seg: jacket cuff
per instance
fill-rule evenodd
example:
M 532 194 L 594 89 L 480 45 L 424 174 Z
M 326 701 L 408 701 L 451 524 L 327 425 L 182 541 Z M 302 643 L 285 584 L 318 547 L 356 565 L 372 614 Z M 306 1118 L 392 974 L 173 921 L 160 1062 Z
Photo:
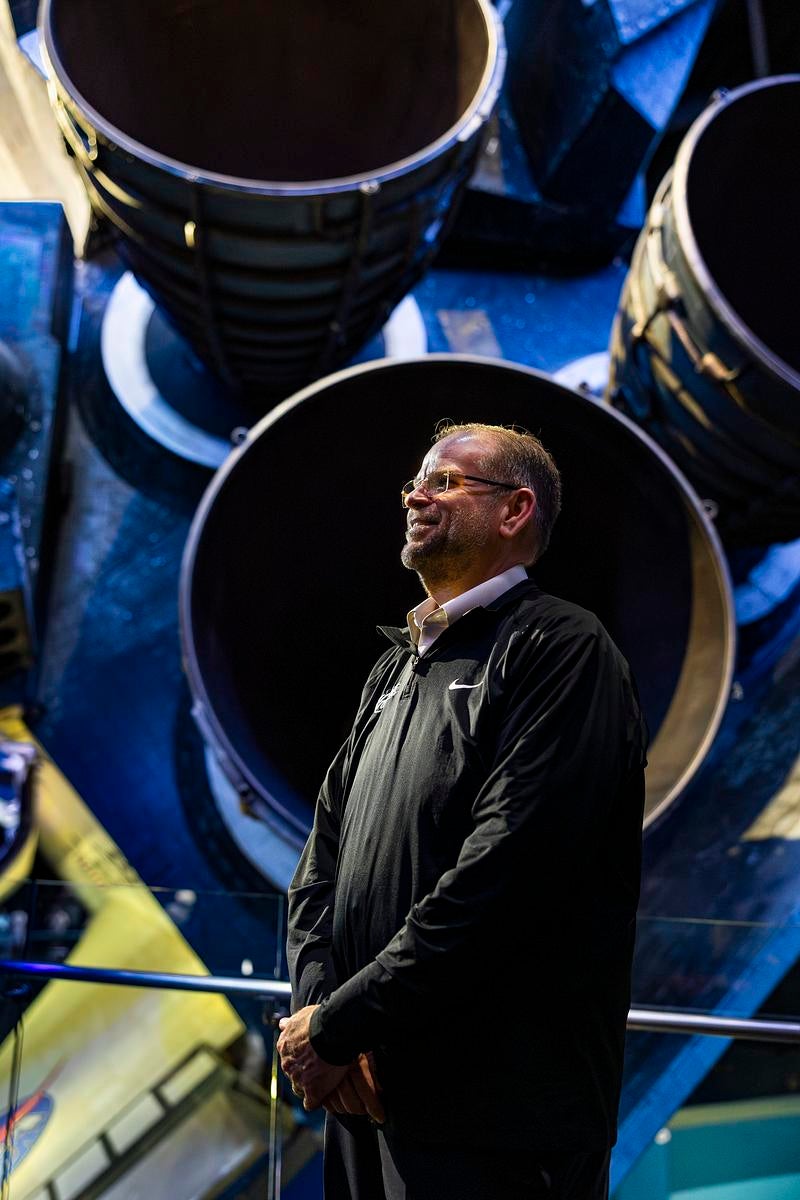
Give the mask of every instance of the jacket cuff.
M 381 1032 L 386 1020 L 385 988 L 391 984 L 391 977 L 378 962 L 373 962 L 337 988 L 312 1014 L 310 1025 L 310 1039 L 312 1047 L 321 1058 L 332 1065 L 343 1065 L 353 1061 L 360 1052 L 371 1050 L 382 1041 Z
M 318 1004 L 334 990 L 336 983 L 332 970 L 327 960 L 319 960 L 311 959 L 304 967 L 298 979 L 292 979 L 293 986 L 291 1007 L 293 1012 L 312 1004 Z
M 329 1036 L 325 1029 L 325 1011 L 328 1005 L 327 999 L 312 1013 L 309 1028 L 309 1038 L 312 1048 L 324 1062 L 333 1065 L 346 1065 L 353 1061 L 357 1056 L 359 1052 Z

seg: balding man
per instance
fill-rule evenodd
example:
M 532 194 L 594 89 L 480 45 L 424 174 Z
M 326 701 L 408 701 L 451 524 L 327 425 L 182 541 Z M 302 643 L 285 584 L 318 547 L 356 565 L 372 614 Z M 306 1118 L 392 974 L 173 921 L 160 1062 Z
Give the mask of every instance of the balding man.
M 314 826 L 290 890 L 288 954 L 295 1002 L 278 1041 L 284 1068 L 307 1108 L 326 1107 L 326 1200 L 600 1200 L 607 1196 L 609 1151 L 615 1139 L 639 877 L 646 733 L 628 666 L 595 616 L 539 590 L 527 571 L 546 549 L 560 506 L 561 481 L 551 456 L 530 433 L 473 423 L 441 430 L 415 477 L 402 490 L 408 517 L 402 563 L 417 573 L 427 594 L 402 627 L 381 630 L 390 643 L 366 681 L 355 723 L 320 791 Z

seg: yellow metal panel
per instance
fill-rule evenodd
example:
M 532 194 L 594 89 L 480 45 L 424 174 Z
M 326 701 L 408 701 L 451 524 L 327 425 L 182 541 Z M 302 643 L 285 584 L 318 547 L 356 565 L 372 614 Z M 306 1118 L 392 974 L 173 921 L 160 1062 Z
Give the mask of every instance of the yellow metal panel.
M 111 1126 L 139 1095 L 144 1095 L 200 1047 L 224 1048 L 243 1031 L 243 1024 L 225 997 L 57 981 L 49 983 L 25 1013 L 20 1101 L 45 1093 L 54 1103 L 39 1136 L 13 1171 L 13 1200 L 26 1200 L 57 1175 L 80 1150 Z M 92 916 L 69 962 L 74 964 L 206 975 L 206 968 L 118 848 L 52 761 L 43 753 L 35 784 L 36 821 L 41 848 L 57 875 L 69 881 Z M 34 741 L 16 709 L 0 710 L 0 735 L 22 741 Z M 10 1076 L 12 1038 L 0 1048 L 0 1084 Z

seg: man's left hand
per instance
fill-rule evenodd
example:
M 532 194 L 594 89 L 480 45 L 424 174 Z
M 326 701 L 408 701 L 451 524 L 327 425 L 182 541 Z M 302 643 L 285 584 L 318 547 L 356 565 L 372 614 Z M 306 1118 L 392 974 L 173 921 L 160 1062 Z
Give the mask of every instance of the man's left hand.
M 304 1108 L 309 1111 L 318 1108 L 329 1094 L 338 1086 L 350 1069 L 348 1064 L 341 1066 L 329 1064 L 319 1057 L 310 1043 L 310 1022 L 312 1014 L 318 1006 L 311 1004 L 289 1017 L 282 1018 L 279 1023 L 281 1031 L 277 1046 L 280 1055 L 282 1068 L 291 1081 L 296 1094 L 303 1096 Z

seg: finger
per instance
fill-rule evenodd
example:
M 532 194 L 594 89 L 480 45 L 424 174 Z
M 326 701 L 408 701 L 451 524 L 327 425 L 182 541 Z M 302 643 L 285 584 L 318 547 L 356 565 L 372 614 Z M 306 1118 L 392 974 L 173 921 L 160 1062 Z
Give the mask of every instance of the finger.
M 369 1074 L 371 1077 L 373 1085 L 378 1092 L 382 1091 L 381 1085 L 378 1076 L 374 1055 L 372 1051 L 369 1051 L 364 1054 L 360 1055 L 358 1061 Z
M 282 1031 L 286 1026 L 290 1019 L 288 1016 L 279 1019 L 279 1027 Z
M 309 1064 L 305 1059 L 288 1054 L 280 1061 L 285 1073 L 291 1076 L 291 1079 L 300 1079 L 301 1075 L 313 1074 L 313 1064 Z
M 357 1094 L 362 1110 L 380 1125 L 385 1122 L 385 1112 L 383 1104 L 372 1083 L 371 1076 L 365 1074 L 360 1063 L 356 1063 L 348 1078 Z
M 359 1055 L 354 1068 L 366 1082 L 376 1093 L 380 1093 L 382 1089 L 378 1078 L 373 1055 L 371 1052 Z
M 351 1115 L 365 1115 L 367 1110 L 352 1080 L 352 1076 L 348 1074 L 340 1083 L 335 1093 L 338 1100 L 343 1106 L 345 1112 Z
M 308 1085 L 304 1085 L 304 1108 L 308 1111 L 312 1111 L 322 1106 L 333 1094 L 329 1084 L 321 1086 L 319 1083 L 312 1083 Z
M 371 1054 L 367 1055 L 361 1054 L 352 1069 L 351 1075 L 356 1088 L 369 1116 L 381 1125 L 385 1120 L 385 1111 L 381 1098 L 381 1089 L 374 1070 L 374 1060 Z

